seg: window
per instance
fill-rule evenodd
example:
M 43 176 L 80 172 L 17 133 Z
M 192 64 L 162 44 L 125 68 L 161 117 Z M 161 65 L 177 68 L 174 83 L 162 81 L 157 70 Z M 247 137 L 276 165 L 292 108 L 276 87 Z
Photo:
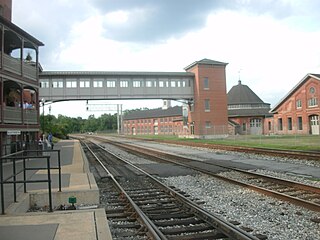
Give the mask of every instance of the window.
M 297 128 L 298 126 L 298 130 L 303 130 L 302 117 L 298 117 L 298 122 L 297 122 L 298 124 Z
M 177 81 L 177 87 L 181 88 L 179 87 L 181 87 L 181 82 L 179 81 Z
M 268 123 L 268 130 L 271 131 L 272 125 L 270 121 Z
M 278 121 L 278 130 L 281 131 L 283 130 L 283 127 L 282 118 L 279 118 Z
M 164 82 L 163 81 L 159 81 L 159 87 L 164 87 Z
M 242 131 L 246 131 L 246 123 L 242 123 Z
M 80 88 L 89 88 L 90 86 L 90 81 L 88 80 L 80 80 Z
M 288 117 L 288 130 L 292 130 L 292 118 L 290 117 Z
M 312 115 L 314 116 L 310 116 L 310 125 L 313 126 L 319 126 L 319 116 L 317 115 Z
M 107 88 L 114 88 L 115 86 L 115 81 L 112 81 L 108 80 L 106 84 L 107 84 Z
M 101 80 L 94 80 L 93 83 L 93 87 L 96 88 L 102 88 L 103 86 L 103 81 Z
M 120 81 L 120 86 L 121 88 L 125 88 L 128 87 L 128 81 L 124 80 Z
M 315 88 L 314 87 L 310 87 L 309 92 L 309 93 L 314 94 L 315 92 Z
M 135 88 L 141 87 L 141 81 L 133 81 L 133 87 L 137 87 Z
M 297 109 L 302 107 L 302 104 L 301 99 L 298 99 L 296 102 L 296 107 Z
M 72 81 L 68 80 L 66 82 L 66 88 L 76 88 L 77 86 L 77 82 L 76 81 Z
M 43 88 L 49 88 L 49 80 L 44 80 L 40 82 L 40 87 Z
M 209 81 L 208 77 L 205 77 L 204 80 L 204 89 L 209 89 Z
M 210 100 L 209 99 L 205 99 L 205 112 L 210 112 Z
M 152 81 L 146 81 L 146 87 L 152 87 Z
M 253 119 L 251 119 L 250 122 L 250 127 L 261 127 L 262 125 L 261 119 L 257 118 Z
M 308 105 L 309 107 L 313 107 L 318 105 L 317 98 L 310 98 L 308 101 Z
M 211 128 L 211 122 L 210 121 L 206 121 L 205 124 L 205 128 L 208 128 L 206 129 Z
M 176 87 L 176 81 L 171 81 L 170 83 L 171 87 Z
M 182 87 L 186 87 L 186 81 L 184 79 L 182 82 Z
M 53 80 L 52 85 L 53 88 L 63 88 L 63 81 L 61 80 Z

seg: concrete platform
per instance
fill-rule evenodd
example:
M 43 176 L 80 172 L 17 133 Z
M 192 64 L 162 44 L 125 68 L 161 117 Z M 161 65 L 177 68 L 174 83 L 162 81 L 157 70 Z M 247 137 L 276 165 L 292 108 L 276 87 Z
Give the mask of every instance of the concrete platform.
M 27 193 L 23 193 L 21 185 L 19 188 L 18 202 L 10 204 L 13 200 L 11 186 L 5 187 L 5 215 L 0 215 L 0 240 L 22 239 L 26 240 L 31 239 L 55 240 L 62 239 L 112 239 L 104 209 L 98 209 L 99 199 L 99 191 L 94 178 L 90 172 L 88 163 L 82 150 L 79 141 L 75 140 L 64 140 L 54 145 L 56 149 L 60 149 L 61 153 L 62 191 L 59 193 L 58 182 L 58 170 L 51 170 L 52 184 L 52 200 L 54 208 L 63 205 L 69 206 L 69 197 L 75 197 L 77 202 L 75 205 L 79 208 L 92 208 L 85 210 L 59 211 L 49 212 L 45 211 L 31 212 L 27 212 L 30 207 L 35 207 L 45 209 L 49 206 L 48 187 L 47 183 L 31 183 L 27 185 Z M 28 180 L 44 179 L 47 173 L 47 170 L 37 170 L 28 174 Z M 42 167 L 46 165 L 44 159 L 30 159 L 27 164 L 33 167 Z M 51 160 L 54 166 L 57 159 L 57 153 L 51 153 Z M 7 164 L 4 169 L 4 175 L 10 173 L 10 164 Z

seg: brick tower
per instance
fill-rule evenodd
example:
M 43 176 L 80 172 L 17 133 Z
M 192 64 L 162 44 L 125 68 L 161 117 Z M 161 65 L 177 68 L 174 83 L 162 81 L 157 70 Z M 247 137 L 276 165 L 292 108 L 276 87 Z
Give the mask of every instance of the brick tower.
M 208 59 L 202 59 L 191 64 L 184 69 L 188 72 L 191 72 L 195 74 L 194 94 L 194 101 L 190 108 L 188 119 L 190 128 L 189 128 L 191 135 L 197 138 L 213 138 L 226 135 L 228 132 L 228 119 L 227 104 L 226 81 L 225 66 L 226 68 L 227 63 L 220 62 Z

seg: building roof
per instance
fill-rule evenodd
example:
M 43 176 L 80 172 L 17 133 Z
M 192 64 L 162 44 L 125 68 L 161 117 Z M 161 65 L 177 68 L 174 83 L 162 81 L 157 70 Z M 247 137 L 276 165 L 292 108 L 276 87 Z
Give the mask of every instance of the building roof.
M 270 108 L 270 104 L 268 109 L 266 104 L 266 108 L 261 108 L 243 109 L 228 109 L 228 117 L 259 117 L 257 116 L 267 117 L 271 115 L 273 115 L 269 113 Z
M 228 117 L 235 117 L 256 116 L 266 116 L 270 115 L 269 112 L 270 108 L 270 104 L 266 103 L 263 102 L 247 85 L 243 85 L 239 79 L 238 84 L 238 85 L 233 86 L 228 93 L 228 106 L 235 105 L 239 105 L 234 108 L 228 109 Z
M 196 65 L 215 65 L 226 66 L 228 63 L 221 62 L 205 58 L 199 61 L 196 61 L 184 68 L 186 71 L 191 68 L 195 66 Z
M 250 88 L 246 85 L 241 84 L 241 82 L 239 79 L 238 84 L 239 85 L 236 85 L 231 88 L 228 93 L 228 105 L 237 104 L 251 104 L 264 103 Z
M 144 119 L 153 118 L 165 117 L 182 116 L 182 107 L 180 106 L 177 106 L 166 109 L 162 109 L 162 108 L 148 110 L 134 111 L 124 115 L 123 119 L 126 120 Z
M 309 73 L 301 80 L 285 95 L 270 111 L 271 113 L 275 113 L 278 108 L 294 93 L 311 77 L 320 81 L 320 74 L 315 74 Z
M 127 71 L 43 71 L 40 75 L 40 76 L 47 77 L 59 75 L 60 76 L 126 76 L 147 77 L 157 77 L 161 76 L 166 77 L 166 76 L 171 77 L 194 77 L 194 73 L 188 72 L 145 72 L 131 71 L 133 72 Z
M 14 31 L 30 41 L 38 46 L 44 46 L 44 43 L 43 43 L 34 37 L 32 36 L 28 33 L 16 25 L 12 23 L 12 22 L 1 16 L 0 17 L 0 23 L 4 24 L 5 25 Z M 27 45 L 26 47 L 34 48 L 33 47 L 32 45 Z M 24 43 L 27 44 L 29 43 Z

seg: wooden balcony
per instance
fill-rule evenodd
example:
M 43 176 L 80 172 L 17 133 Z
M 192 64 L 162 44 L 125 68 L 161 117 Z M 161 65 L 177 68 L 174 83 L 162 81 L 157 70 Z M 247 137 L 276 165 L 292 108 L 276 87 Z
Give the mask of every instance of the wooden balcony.
M 22 71 L 23 69 L 23 76 L 31 80 L 37 81 L 37 72 L 36 67 L 34 62 L 23 62 L 22 64 L 22 68 L 21 67 L 21 63 L 20 59 L 17 59 L 10 56 L 6 54 L 2 53 L 3 55 L 3 64 L 2 68 L 7 71 L 14 73 L 18 75 L 22 75 Z
M 38 111 L 35 109 L 24 109 L 16 107 L 4 106 L 3 109 L 3 123 L 6 124 L 38 124 Z M 23 123 L 22 117 L 23 115 L 24 121 Z
M 35 109 L 25 109 L 23 110 L 24 116 L 24 124 L 38 124 L 38 111 Z

